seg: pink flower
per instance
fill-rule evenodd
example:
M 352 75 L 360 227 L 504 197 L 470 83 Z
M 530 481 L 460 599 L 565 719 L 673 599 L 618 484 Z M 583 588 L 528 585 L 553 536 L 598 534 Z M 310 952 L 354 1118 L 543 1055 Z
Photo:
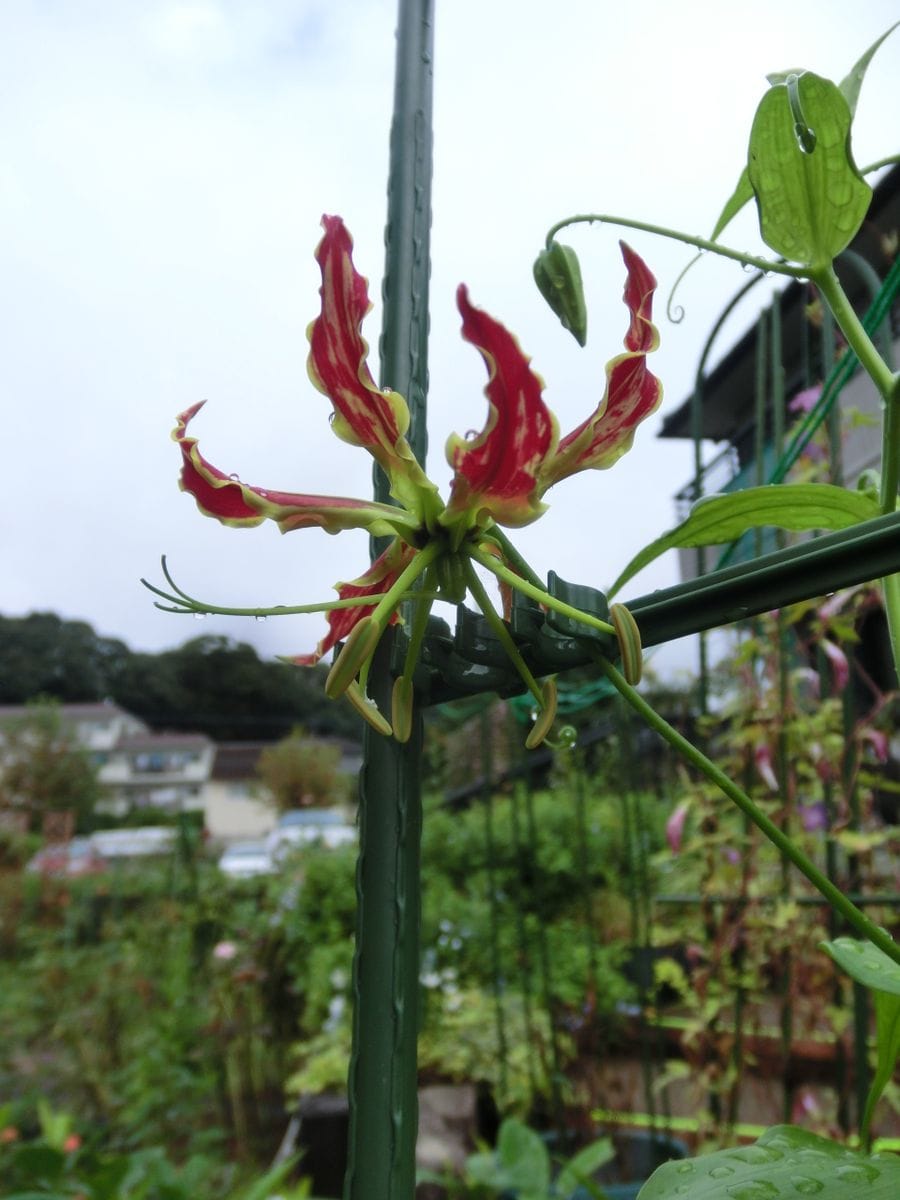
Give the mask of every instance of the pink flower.
M 882 764 L 888 762 L 889 752 L 889 737 L 884 731 L 870 727 L 866 727 L 858 734 L 861 741 L 870 745 L 878 762 Z
M 238 952 L 236 944 L 230 941 L 223 941 L 216 944 L 212 952 L 214 959 L 221 961 L 229 961 L 235 958 Z
M 819 644 L 829 663 L 831 670 L 833 690 L 837 694 L 844 690 L 849 680 L 850 669 L 847 657 L 843 650 L 834 642 L 827 638 L 822 638 Z
M 822 385 L 818 384 L 798 392 L 791 400 L 788 405 L 789 411 L 799 413 L 807 413 L 813 408 L 820 398 L 822 391 Z
M 684 801 L 677 806 L 670 815 L 666 823 L 666 835 L 669 846 L 673 853 L 677 854 L 681 848 L 685 824 L 690 806 L 690 801 Z
M 771 750 L 768 743 L 762 742 L 757 745 L 754 754 L 755 765 L 760 776 L 765 784 L 775 793 L 780 789 L 772 764 Z

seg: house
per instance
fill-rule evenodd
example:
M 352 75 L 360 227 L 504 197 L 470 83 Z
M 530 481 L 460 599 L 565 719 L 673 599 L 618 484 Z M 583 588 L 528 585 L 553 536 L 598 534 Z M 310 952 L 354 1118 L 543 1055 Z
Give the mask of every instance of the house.
M 205 825 L 212 837 L 225 841 L 249 838 L 262 838 L 274 828 L 277 818 L 277 811 L 268 794 L 258 778 L 256 770 L 260 755 L 269 743 L 251 742 L 235 742 L 218 744 L 210 776 L 204 790 Z
M 120 815 L 140 808 L 156 808 L 177 811 L 204 810 L 205 788 L 209 780 L 216 751 L 215 744 L 203 734 L 159 733 L 144 731 L 125 735 L 106 755 L 105 760 L 99 768 L 99 779 L 104 791 L 103 807 L 107 811 Z
M 95 703 L 60 704 L 58 710 L 62 722 L 88 754 L 96 767 L 103 794 L 100 809 L 119 816 L 135 809 L 152 807 L 178 811 L 203 809 L 204 788 L 210 776 L 215 750 L 214 742 L 200 734 L 154 733 L 139 719 L 110 701 Z M 28 706 L 0 706 L 0 731 L 4 723 L 27 716 Z
M 96 765 L 103 796 L 98 808 L 117 817 L 143 809 L 162 809 L 171 812 L 203 812 L 205 827 L 213 838 L 225 841 L 262 837 L 274 829 L 278 811 L 258 777 L 256 768 L 262 751 L 273 743 L 259 742 L 215 743 L 201 733 L 152 732 L 144 722 L 108 700 L 99 703 L 63 704 L 57 708 L 63 722 Z M 340 750 L 339 772 L 353 777 L 362 767 L 361 746 L 342 739 L 315 739 Z M 3 723 L 25 716 L 29 710 L 26 706 L 0 706 L 0 745 Z

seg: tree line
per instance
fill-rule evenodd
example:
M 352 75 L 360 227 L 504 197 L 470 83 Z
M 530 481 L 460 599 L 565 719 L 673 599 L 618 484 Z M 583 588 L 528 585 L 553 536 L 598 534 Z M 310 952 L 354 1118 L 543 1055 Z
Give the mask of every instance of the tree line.
M 0 616 L 0 704 L 20 705 L 43 696 L 67 703 L 111 700 L 146 722 L 151 728 L 202 732 L 217 740 L 279 740 L 300 724 L 314 734 L 361 738 L 361 722 L 349 706 L 328 701 L 323 693 L 326 671 L 261 660 L 253 646 L 217 634 L 192 638 L 176 648 L 155 654 L 131 650 L 122 640 L 101 636 L 85 621 L 65 620 L 53 613 L 33 613 L 21 618 Z

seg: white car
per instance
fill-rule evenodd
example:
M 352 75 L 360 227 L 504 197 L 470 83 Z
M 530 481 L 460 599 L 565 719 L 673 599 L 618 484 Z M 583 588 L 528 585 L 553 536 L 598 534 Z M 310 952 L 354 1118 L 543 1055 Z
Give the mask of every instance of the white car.
M 232 879 L 249 879 L 274 873 L 276 868 L 265 842 L 259 841 L 236 842 L 227 847 L 218 862 L 219 870 Z
M 273 859 L 277 862 L 293 849 L 320 844 L 328 849 L 354 843 L 357 839 L 356 827 L 348 821 L 340 810 L 332 808 L 310 808 L 290 810 L 282 814 L 275 828 L 268 836 L 266 845 Z

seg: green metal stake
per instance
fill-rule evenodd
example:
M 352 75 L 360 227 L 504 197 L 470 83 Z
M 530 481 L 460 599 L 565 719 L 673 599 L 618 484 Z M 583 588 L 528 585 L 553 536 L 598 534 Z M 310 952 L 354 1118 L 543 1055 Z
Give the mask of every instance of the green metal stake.
M 421 714 L 417 710 L 409 743 L 402 745 L 367 729 L 360 787 L 360 852 L 357 871 L 358 908 L 354 970 L 353 1046 L 349 1077 L 350 1124 L 344 1200 L 411 1200 L 415 1187 L 415 1148 L 417 1128 L 417 1058 L 419 966 L 421 799 Z M 411 414 L 409 441 L 420 462 L 425 456 L 425 403 L 427 388 L 427 346 L 432 113 L 433 0 L 400 0 L 393 122 L 391 134 L 380 382 L 406 395 Z M 388 638 L 383 640 L 369 677 L 369 693 L 383 712 L 391 709 Z M 388 503 L 387 481 L 376 468 L 375 498 Z

